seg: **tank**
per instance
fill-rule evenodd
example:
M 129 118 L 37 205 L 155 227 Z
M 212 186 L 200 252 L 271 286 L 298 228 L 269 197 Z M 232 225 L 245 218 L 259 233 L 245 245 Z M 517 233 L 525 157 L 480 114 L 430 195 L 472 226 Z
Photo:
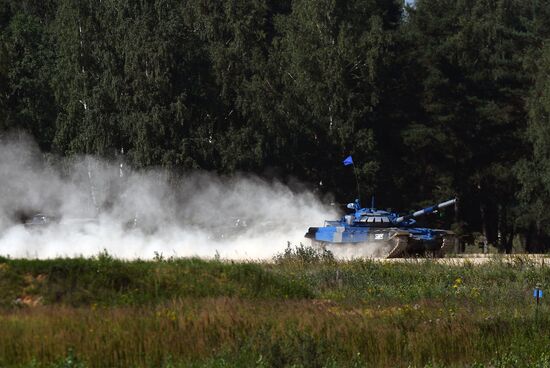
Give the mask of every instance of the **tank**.
M 349 258 L 356 257 L 380 257 L 393 258 L 413 256 L 427 256 L 442 257 L 448 250 L 453 250 L 457 242 L 455 234 L 449 230 L 415 227 L 417 217 L 437 212 L 441 209 L 456 204 L 456 199 L 451 199 L 444 202 L 414 212 L 408 215 L 400 215 L 394 212 L 379 210 L 373 208 L 362 208 L 358 199 L 346 206 L 355 212 L 344 216 L 340 220 L 326 221 L 323 227 L 310 227 L 305 237 L 311 240 L 313 246 L 333 252 L 336 256 Z

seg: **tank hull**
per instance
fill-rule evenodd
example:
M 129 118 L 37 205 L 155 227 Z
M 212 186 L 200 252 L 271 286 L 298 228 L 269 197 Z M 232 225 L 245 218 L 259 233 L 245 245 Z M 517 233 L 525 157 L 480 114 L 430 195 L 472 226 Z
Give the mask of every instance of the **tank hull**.
M 420 228 L 413 228 L 409 229 L 396 227 L 384 228 L 378 228 L 342 226 L 327 226 L 316 228 L 310 228 L 305 237 L 311 239 L 313 246 L 319 248 L 331 251 L 337 258 L 388 258 L 411 257 L 441 257 L 447 252 L 455 250 L 456 238 L 453 232 L 445 230 Z

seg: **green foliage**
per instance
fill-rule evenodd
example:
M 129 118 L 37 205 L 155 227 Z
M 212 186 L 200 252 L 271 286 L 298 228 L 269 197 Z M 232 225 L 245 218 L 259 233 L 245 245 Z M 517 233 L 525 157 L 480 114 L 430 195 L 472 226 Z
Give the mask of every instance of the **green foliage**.
M 503 249 L 511 249 L 513 235 L 520 224 L 513 220 L 518 216 L 514 197 L 519 189 L 517 179 L 511 169 L 525 153 L 527 146 L 522 136 L 526 126 L 526 109 L 522 100 L 529 94 L 531 71 L 525 68 L 530 52 L 542 38 L 548 36 L 547 31 L 536 25 L 538 14 L 548 12 L 548 6 L 535 1 L 425 1 L 419 0 L 411 14 L 407 30 L 419 49 L 414 54 L 418 59 L 420 79 L 424 89 L 418 95 L 422 111 L 402 132 L 405 144 L 413 151 L 421 154 L 412 156 L 416 160 L 420 158 L 420 165 L 409 165 L 419 170 L 417 175 L 428 178 L 420 181 L 428 186 L 420 189 L 431 191 L 421 197 L 439 196 L 454 192 L 461 198 L 462 216 L 466 222 L 479 222 L 488 240 Z
M 67 356 L 56 364 L 55 363 L 54 368 L 84 368 L 87 366 L 86 365 L 80 362 L 72 349 L 69 349 Z
M 300 279 L 295 279 L 284 274 L 271 272 L 254 263 L 235 264 L 220 262 L 210 262 L 197 259 L 171 259 L 154 262 L 137 261 L 131 262 L 114 259 L 107 254 L 102 254 L 92 260 L 81 259 L 73 259 L 42 261 L 32 260 L 8 261 L 2 264 L 2 277 L 0 281 L 0 305 L 7 307 L 23 303 L 25 297 L 42 301 L 46 303 L 63 303 L 75 306 L 86 305 L 93 303 L 104 305 L 139 305 L 182 297 L 230 296 L 256 298 L 308 298 L 313 296 L 313 291 Z
M 292 247 L 289 242 L 285 251 L 273 257 L 274 264 L 283 265 L 290 265 L 294 264 L 299 267 L 301 266 L 315 264 L 334 263 L 335 261 L 334 255 L 328 250 L 319 250 L 315 248 L 302 245 Z
M 54 55 L 47 27 L 44 24 L 44 18 L 51 14 L 47 11 L 41 14 L 35 5 L 25 4 L 17 5 L 13 4 L 11 10 L 5 9 L 7 13 L 12 13 L 8 24 L 0 25 L 2 36 L 0 36 L 0 80 L 3 84 L 0 88 L 0 130 L 4 131 L 17 128 L 26 130 L 33 134 L 40 146 L 46 150 L 51 148 L 54 131 L 54 121 L 57 111 L 50 84 Z M 45 9 L 50 10 L 46 4 Z
M 550 216 L 547 210 L 547 201 L 550 195 L 550 171 L 548 165 L 548 160 L 550 156 L 550 131 L 548 127 L 550 108 L 550 79 L 547 74 L 548 67 L 550 67 L 550 48 L 546 45 L 540 52 L 540 58 L 536 64 L 537 72 L 534 87 L 528 100 L 529 114 L 529 122 L 527 136 L 533 146 L 532 159 L 523 159 L 517 166 L 518 175 L 522 184 L 522 189 L 519 196 L 526 208 L 526 212 L 521 219 L 527 224 L 532 223 L 531 231 L 539 237 L 539 242 L 544 242 L 550 229 Z
M 506 261 L 497 257 L 485 265 L 461 264 L 442 264 L 427 260 L 390 263 L 360 260 L 349 262 L 323 261 L 305 247 L 295 247 L 286 252 L 282 262 L 271 264 L 158 258 L 153 261 L 120 261 L 104 253 L 92 259 L 39 261 L 1 259 L 0 264 L 0 292 L 3 297 L 0 312 L 0 365 L 8 367 L 97 367 L 101 366 L 168 367 L 238 367 L 242 366 L 349 367 L 375 366 L 386 367 L 548 367 L 550 310 L 544 299 L 537 316 L 532 295 L 532 286 L 540 283 L 545 291 L 550 285 L 550 268 L 521 258 Z M 4 295 L 16 296 L 20 301 L 9 303 Z

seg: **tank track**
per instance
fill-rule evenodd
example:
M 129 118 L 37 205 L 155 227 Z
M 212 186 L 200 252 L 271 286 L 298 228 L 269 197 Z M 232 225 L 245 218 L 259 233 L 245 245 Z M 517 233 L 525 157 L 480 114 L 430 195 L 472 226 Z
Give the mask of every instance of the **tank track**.
M 386 258 L 398 258 L 404 256 L 407 250 L 408 246 L 408 233 L 404 232 L 397 232 L 391 236 L 389 242 L 390 240 L 391 249 L 389 253 Z
M 442 236 L 440 248 L 435 250 L 429 250 L 417 252 L 414 245 L 415 240 L 410 238 L 409 233 L 405 231 L 395 231 L 390 237 L 385 246 L 378 249 L 382 251 L 378 253 L 371 253 L 366 257 L 397 258 L 415 257 L 442 258 L 447 253 L 455 251 L 458 240 L 456 236 L 453 232 L 448 232 Z M 329 250 L 333 251 L 339 248 L 341 250 L 347 250 L 348 254 L 353 253 L 352 249 L 360 243 L 352 244 L 330 244 L 312 239 L 311 244 L 315 248 L 323 250 Z M 356 256 L 361 257 L 361 252 L 357 252 Z
M 444 237 L 443 235 L 442 245 L 440 250 L 442 253 L 455 252 L 457 251 L 458 239 L 455 233 L 449 231 Z

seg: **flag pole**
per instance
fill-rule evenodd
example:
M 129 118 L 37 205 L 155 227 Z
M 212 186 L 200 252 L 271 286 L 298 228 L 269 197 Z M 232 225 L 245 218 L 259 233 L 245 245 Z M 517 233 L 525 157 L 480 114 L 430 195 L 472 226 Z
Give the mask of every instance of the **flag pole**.
M 352 165 L 356 182 L 357 192 L 357 199 L 359 202 L 361 201 L 360 196 L 360 187 L 358 177 L 357 170 L 353 161 L 353 159 L 351 155 L 350 155 L 344 159 L 343 162 L 344 166 Z
M 360 193 L 360 189 L 358 177 L 356 168 L 354 164 L 355 163 L 352 163 L 353 167 L 353 169 L 355 177 L 357 190 L 357 196 L 359 200 L 360 204 L 361 202 Z

